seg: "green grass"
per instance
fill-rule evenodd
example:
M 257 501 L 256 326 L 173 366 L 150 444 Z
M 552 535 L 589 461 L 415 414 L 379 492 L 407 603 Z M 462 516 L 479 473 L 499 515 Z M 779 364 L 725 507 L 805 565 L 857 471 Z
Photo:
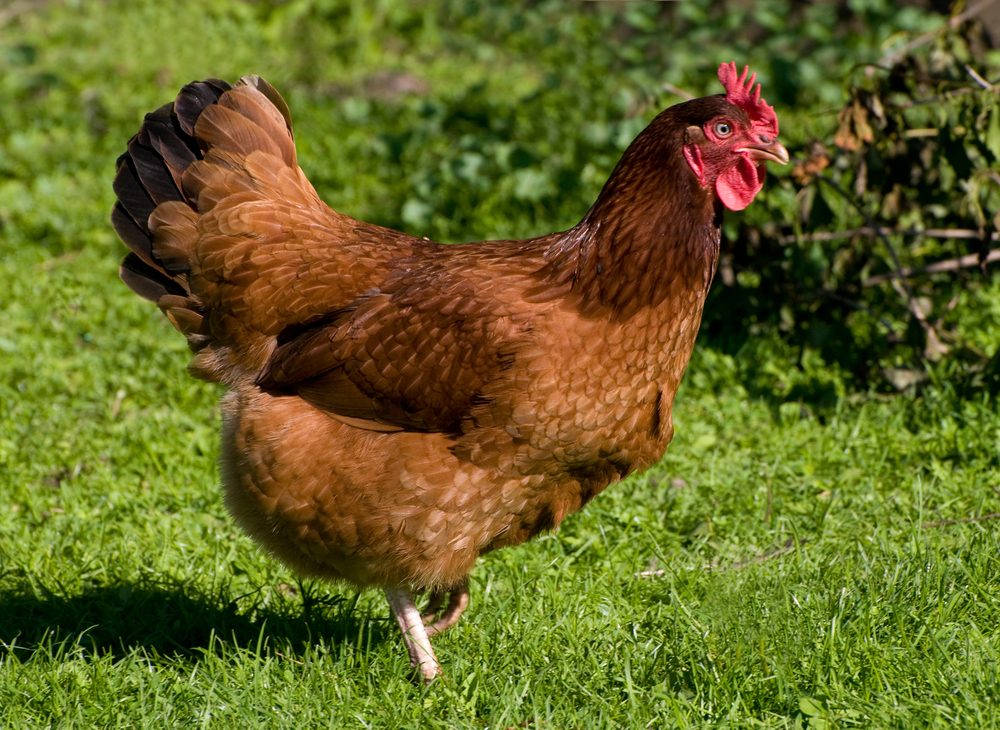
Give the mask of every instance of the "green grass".
M 114 281 L 114 261 L 99 250 L 54 260 L 31 248 L 4 258 L 5 310 L 14 335 L 3 370 L 0 541 L 0 716 L 4 725 L 281 725 L 516 726 L 527 721 L 546 727 L 723 723 L 782 726 L 804 720 L 803 710 L 847 726 L 996 725 L 1000 548 L 996 522 L 938 523 L 1000 511 L 1000 419 L 988 397 L 959 400 L 945 383 L 912 397 L 844 399 L 821 419 L 804 408 L 777 407 L 746 394 L 734 360 L 705 349 L 697 357 L 676 409 L 678 437 L 661 466 L 610 490 L 557 534 L 485 558 L 473 575 L 473 607 L 456 630 L 436 640 L 449 677 L 427 690 L 410 685 L 406 659 L 380 595 L 297 581 L 244 538 L 224 514 L 215 475 L 216 390 L 183 375 L 184 350 L 167 326 Z
M 985 518 L 1000 511 L 1000 423 L 995 396 L 935 376 L 922 391 L 889 398 L 851 391 L 819 363 L 797 371 L 772 343 L 751 342 L 731 356 L 701 342 L 674 413 L 677 436 L 662 464 L 609 490 L 555 534 L 483 558 L 472 577 L 472 606 L 459 626 L 434 642 L 448 676 L 427 689 L 411 684 L 406 656 L 381 595 L 296 579 L 243 536 L 224 512 L 216 474 L 218 389 L 187 377 L 185 345 L 156 311 L 116 281 L 121 249 L 107 223 L 112 162 L 141 116 L 192 77 L 260 71 L 289 93 L 304 163 L 333 203 L 381 222 L 408 226 L 404 204 L 438 236 L 527 235 L 572 222 L 613 162 L 615 146 L 642 121 L 622 112 L 649 78 L 646 57 L 621 61 L 602 77 L 571 37 L 593 40 L 610 9 L 571 13 L 553 24 L 553 4 L 485 20 L 470 10 L 448 29 L 429 4 L 409 13 L 390 3 L 351 7 L 319 2 L 225 6 L 203 21 L 201 40 L 156 4 L 53 4 L 0 26 L 0 56 L 20 66 L 0 78 L 0 115 L 10 133 L 0 141 L 0 703 L 0 727 L 687 727 L 1000 727 L 1000 521 Z M 538 159 L 504 172 L 585 169 L 560 195 L 509 199 L 449 160 L 455 144 L 499 150 L 509 143 Z M 397 69 L 403 61 L 431 86 L 421 98 L 380 100 L 358 81 L 370 70 Z M 294 13 L 313 7 L 328 13 L 296 48 Z M 556 109 L 576 93 L 595 126 L 579 128 L 580 108 L 562 120 Z M 413 44 L 381 44 L 377 21 Z M 983 304 L 1000 298 L 996 281 L 974 295 Z M 506 41 L 488 43 L 497 19 L 505 22 Z M 624 99 L 614 99 L 615 73 L 628 80 Z M 547 34 L 551 45 L 534 55 L 531 39 Z M 463 231 L 445 219 L 450 211 L 471 225 Z M 698 64 L 683 55 L 678 66 L 691 75 Z M 564 71 L 572 93 L 551 82 Z M 497 71 L 512 76 L 510 99 Z M 598 136 L 590 147 L 573 139 Z

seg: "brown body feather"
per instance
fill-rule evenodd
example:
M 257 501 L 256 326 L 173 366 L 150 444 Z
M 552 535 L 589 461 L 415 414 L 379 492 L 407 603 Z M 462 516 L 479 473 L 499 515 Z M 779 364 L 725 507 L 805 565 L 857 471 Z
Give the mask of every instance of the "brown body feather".
M 448 589 L 462 584 L 479 555 L 555 527 L 605 487 L 660 458 L 672 436 L 671 408 L 697 332 L 718 252 L 720 205 L 685 165 L 681 152 L 686 127 L 703 123 L 729 106 L 722 96 L 695 100 L 662 112 L 625 153 L 594 206 L 575 228 L 536 239 L 444 246 L 348 218 L 324 205 L 298 166 L 287 108 L 270 86 L 252 76 L 232 88 L 217 80 L 186 86 L 175 103 L 152 113 L 119 162 L 114 225 L 132 252 L 123 262 L 122 279 L 139 294 L 156 302 L 195 350 L 192 372 L 230 388 L 223 400 L 222 472 L 228 505 L 239 522 L 268 549 L 297 570 L 366 586 Z

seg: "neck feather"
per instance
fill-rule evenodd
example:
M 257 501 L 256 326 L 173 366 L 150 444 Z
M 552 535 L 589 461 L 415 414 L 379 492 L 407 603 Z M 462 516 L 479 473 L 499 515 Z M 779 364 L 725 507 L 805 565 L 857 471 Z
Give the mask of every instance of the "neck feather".
M 668 299 L 687 298 L 695 292 L 701 302 L 715 272 L 719 249 L 721 209 L 712 192 L 701 186 L 681 155 L 683 128 L 673 124 L 664 114 L 657 118 L 628 148 L 592 207 L 580 223 L 551 242 L 546 254 L 546 275 L 557 291 L 576 293 L 582 312 L 595 315 L 610 313 L 614 319 L 626 320 L 644 308 L 657 306 Z

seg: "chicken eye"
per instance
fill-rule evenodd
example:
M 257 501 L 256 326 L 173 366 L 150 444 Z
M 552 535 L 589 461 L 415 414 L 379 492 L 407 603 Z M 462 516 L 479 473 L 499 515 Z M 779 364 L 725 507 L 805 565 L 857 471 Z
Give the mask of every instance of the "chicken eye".
M 714 129 L 715 134 L 720 137 L 727 137 L 731 135 L 733 131 L 732 126 L 726 121 L 715 122 Z

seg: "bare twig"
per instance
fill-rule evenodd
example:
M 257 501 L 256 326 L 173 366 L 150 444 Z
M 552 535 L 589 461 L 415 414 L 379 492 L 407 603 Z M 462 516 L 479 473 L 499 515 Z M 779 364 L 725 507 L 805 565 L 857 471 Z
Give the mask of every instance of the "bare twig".
M 842 231 L 823 231 L 801 235 L 786 235 L 778 239 L 783 245 L 799 241 L 810 242 L 826 242 L 853 238 L 857 236 L 870 237 L 897 235 L 906 237 L 973 240 L 981 240 L 984 234 L 972 229 L 898 229 L 866 226 Z M 983 258 L 978 254 L 970 254 L 933 263 L 924 267 L 904 268 L 885 274 L 879 274 L 863 280 L 862 285 L 866 287 L 877 285 L 898 277 L 910 278 L 926 274 L 940 273 L 983 266 L 1000 260 L 1000 249 L 992 250 Z M 991 241 L 1000 241 L 1000 234 L 993 232 L 987 235 Z
M 977 71 L 968 64 L 965 64 L 964 67 L 969 75 L 973 78 L 973 80 L 983 88 L 987 90 L 993 90 L 993 85 L 979 74 Z
M 679 97 L 688 102 L 696 97 L 689 92 L 668 82 L 664 82 L 661 86 L 662 90 Z
M 934 528 L 987 521 L 1000 519 L 1000 512 L 996 512 L 965 518 L 949 519 L 945 519 L 926 522 L 920 526 L 924 529 L 930 529 Z
M 938 104 L 952 100 L 958 97 L 973 93 L 981 94 L 984 90 L 977 86 L 969 85 L 947 91 L 939 95 L 917 99 L 904 99 L 899 101 L 894 104 L 895 107 L 901 109 L 910 109 L 915 107 L 933 104 Z
M 982 11 L 996 3 L 996 0 L 982 0 L 981 2 L 975 3 L 962 12 L 950 19 L 948 24 L 951 28 L 955 28 L 968 20 L 972 19 Z
M 794 243 L 798 241 L 813 242 L 822 242 L 840 240 L 858 236 L 875 237 L 881 235 L 900 235 L 906 237 L 922 237 L 944 239 L 973 239 L 980 240 L 983 236 L 979 231 L 972 229 L 897 229 L 886 227 L 874 228 L 867 226 L 840 231 L 820 232 L 801 235 L 784 235 L 778 241 L 783 244 Z M 1000 240 L 1000 234 L 993 232 L 990 240 Z
M 665 575 L 667 571 L 663 569 L 650 569 L 635 573 L 635 577 L 645 578 L 656 577 L 661 577 Z
M 897 273 L 876 275 L 868 278 L 862 282 L 862 286 L 871 286 L 886 282 L 899 275 L 909 278 L 925 274 L 939 273 L 977 267 L 1000 260 L 1000 249 L 994 249 L 989 252 L 985 258 L 981 258 L 979 254 L 972 254 L 933 263 L 921 268 L 909 268 Z

